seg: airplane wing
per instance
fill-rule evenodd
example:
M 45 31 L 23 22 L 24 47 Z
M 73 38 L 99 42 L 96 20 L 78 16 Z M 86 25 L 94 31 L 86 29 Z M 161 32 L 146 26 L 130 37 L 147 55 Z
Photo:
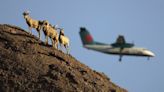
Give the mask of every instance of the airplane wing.
M 116 44 L 125 44 L 126 43 L 125 39 L 123 35 L 119 35 L 116 41 Z
M 111 45 L 115 47 L 126 48 L 130 48 L 134 46 L 134 44 L 132 43 L 126 43 L 125 39 L 123 35 L 119 35 L 118 38 L 117 38 L 115 43 L 111 44 Z

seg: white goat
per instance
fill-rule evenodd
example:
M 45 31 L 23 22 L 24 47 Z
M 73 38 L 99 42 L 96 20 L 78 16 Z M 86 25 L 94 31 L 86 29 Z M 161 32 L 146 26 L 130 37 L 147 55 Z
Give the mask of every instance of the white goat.
M 60 47 L 62 48 L 62 45 L 66 48 L 67 52 L 68 55 L 69 53 L 69 38 L 64 35 L 64 29 L 60 29 L 59 38 Z
M 48 44 L 48 38 L 49 36 L 52 42 L 52 45 L 53 47 L 58 49 L 58 35 L 57 30 L 54 26 L 53 28 L 51 24 L 48 24 L 50 23 L 46 20 L 44 20 L 43 23 L 43 31 L 45 35 L 45 43 Z
M 25 19 L 27 24 L 29 28 L 30 33 L 32 34 L 32 30 L 31 32 L 32 28 L 36 29 L 39 35 L 39 40 L 40 38 L 40 32 L 42 24 L 43 24 L 42 21 L 35 20 L 33 19 L 29 16 L 29 12 L 28 11 L 24 11 L 26 12 L 23 12 L 24 19 Z

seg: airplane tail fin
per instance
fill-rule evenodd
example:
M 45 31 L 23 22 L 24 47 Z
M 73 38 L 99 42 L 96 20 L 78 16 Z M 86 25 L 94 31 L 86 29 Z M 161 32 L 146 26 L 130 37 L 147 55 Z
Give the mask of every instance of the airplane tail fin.
M 87 32 L 87 29 L 83 27 L 81 27 L 80 30 L 80 32 L 79 32 L 83 45 L 92 44 L 94 44 L 94 42 L 93 38 L 89 32 L 88 30 Z

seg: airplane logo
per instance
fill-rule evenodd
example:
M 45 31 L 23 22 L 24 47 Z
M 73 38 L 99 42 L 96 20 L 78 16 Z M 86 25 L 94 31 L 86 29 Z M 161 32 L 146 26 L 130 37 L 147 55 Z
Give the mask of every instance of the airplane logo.
M 92 42 L 93 39 L 91 35 L 86 35 L 86 39 L 88 42 Z
M 119 55 L 119 61 L 122 61 L 122 57 L 125 55 L 132 56 L 143 56 L 148 57 L 149 60 L 150 57 L 154 57 L 156 55 L 153 52 L 145 48 L 143 48 L 135 47 L 133 43 L 128 43 L 126 42 L 124 37 L 123 35 L 119 35 L 117 39 L 116 38 L 116 42 L 111 44 L 107 44 L 95 41 L 94 40 L 93 38 L 87 29 L 83 27 L 82 28 L 81 26 L 80 31 L 79 33 L 82 41 L 83 46 L 88 49 L 94 50 L 100 52 L 108 54 Z

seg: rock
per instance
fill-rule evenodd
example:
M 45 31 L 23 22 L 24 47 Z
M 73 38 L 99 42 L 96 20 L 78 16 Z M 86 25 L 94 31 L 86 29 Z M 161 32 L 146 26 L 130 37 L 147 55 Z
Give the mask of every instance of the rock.
M 118 86 L 111 82 L 109 78 L 104 74 L 103 73 L 99 73 L 91 69 L 87 66 L 81 63 L 72 56 L 64 53 L 56 49 L 52 48 L 52 46 L 50 45 L 46 45 L 36 37 L 30 34 L 21 28 L 16 26 L 5 24 L 0 24 L 0 92 L 35 92 L 127 92 L 126 90 Z

